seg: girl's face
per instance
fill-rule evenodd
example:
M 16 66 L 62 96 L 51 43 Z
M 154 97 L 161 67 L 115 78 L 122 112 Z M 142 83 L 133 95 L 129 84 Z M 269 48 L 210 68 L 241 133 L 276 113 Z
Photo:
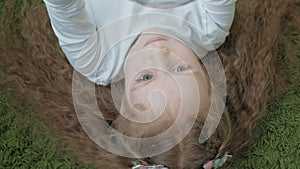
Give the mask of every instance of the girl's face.
M 199 63 L 197 58 L 190 48 L 188 48 L 185 44 L 175 37 L 170 35 L 162 29 L 152 28 L 143 32 L 129 51 L 124 67 L 125 75 L 125 96 L 122 103 L 121 114 L 126 117 L 132 117 L 143 114 L 140 119 L 135 119 L 136 122 L 150 122 L 159 118 L 161 122 L 165 121 L 174 120 L 182 105 L 183 104 L 187 104 L 192 107 L 198 105 L 200 109 L 199 112 L 208 112 L 210 104 L 210 85 L 206 74 L 203 68 Z M 189 114 L 189 109 L 184 109 L 185 112 L 180 112 Z M 166 110 L 168 113 L 160 117 Z M 131 115 L 128 115 L 128 109 L 130 109 Z M 182 96 L 188 96 L 188 97 L 183 100 Z

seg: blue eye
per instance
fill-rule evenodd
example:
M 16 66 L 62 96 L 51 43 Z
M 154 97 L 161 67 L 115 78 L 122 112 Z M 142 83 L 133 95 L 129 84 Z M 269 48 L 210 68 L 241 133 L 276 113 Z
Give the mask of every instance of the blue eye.
M 188 70 L 188 67 L 186 66 L 180 66 L 176 67 L 174 71 L 177 72 L 182 72 Z
M 143 75 L 140 79 L 137 80 L 140 81 L 147 81 L 152 79 L 153 75 L 147 74 Z

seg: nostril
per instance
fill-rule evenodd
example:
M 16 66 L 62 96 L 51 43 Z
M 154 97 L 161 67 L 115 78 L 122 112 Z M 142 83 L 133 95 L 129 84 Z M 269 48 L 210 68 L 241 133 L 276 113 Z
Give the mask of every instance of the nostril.
M 168 55 L 170 55 L 172 52 L 169 48 L 164 45 L 159 46 L 159 45 L 155 47 L 157 50 L 157 54 Z

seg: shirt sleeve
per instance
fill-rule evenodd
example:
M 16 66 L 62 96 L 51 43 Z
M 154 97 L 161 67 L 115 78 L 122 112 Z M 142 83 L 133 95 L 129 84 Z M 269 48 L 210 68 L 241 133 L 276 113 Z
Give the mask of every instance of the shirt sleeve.
M 209 18 L 213 20 L 219 27 L 225 31 L 228 31 L 230 28 L 233 21 L 235 10 L 235 4 L 236 0 L 202 0 L 203 5 L 206 12 Z
M 97 84 L 104 85 L 99 78 L 99 70 L 101 65 L 100 48 L 100 40 L 96 25 L 92 17 L 88 13 L 86 5 L 84 0 L 44 0 L 50 19 L 52 27 L 57 37 L 58 37 L 59 43 L 68 60 L 75 70 L 86 77 L 91 81 Z
M 211 47 L 207 47 L 211 50 L 216 49 L 222 45 L 229 34 L 229 30 L 232 24 L 234 16 L 235 10 L 235 4 L 236 0 L 197 0 L 200 5 L 199 11 L 202 24 L 202 29 L 204 34 L 207 38 L 207 45 L 206 43 L 204 44 Z

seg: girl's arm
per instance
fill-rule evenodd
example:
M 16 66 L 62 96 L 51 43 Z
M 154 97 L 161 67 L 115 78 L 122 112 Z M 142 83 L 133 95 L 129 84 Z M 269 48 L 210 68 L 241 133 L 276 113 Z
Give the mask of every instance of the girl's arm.
M 236 0 L 202 0 L 203 5 L 205 10 L 206 10 L 208 16 L 211 19 L 219 26 L 224 30 L 227 31 L 230 29 L 234 16 L 235 10 L 235 4 Z
M 52 27 L 55 33 L 58 38 L 60 45 L 71 65 L 80 73 L 86 77 L 91 81 L 98 84 L 101 84 L 97 78 L 96 75 L 100 67 L 101 62 L 99 62 L 100 58 L 100 42 L 97 30 L 96 29 L 96 25 L 92 18 L 88 14 L 87 8 L 84 0 L 44 0 L 50 19 Z
M 234 16 L 235 10 L 235 4 L 236 0 L 198 0 L 201 4 L 201 13 L 205 15 L 203 17 L 204 27 L 203 29 L 207 36 L 209 41 L 213 45 L 215 49 L 222 45 L 229 34 L 229 30 L 232 24 Z

